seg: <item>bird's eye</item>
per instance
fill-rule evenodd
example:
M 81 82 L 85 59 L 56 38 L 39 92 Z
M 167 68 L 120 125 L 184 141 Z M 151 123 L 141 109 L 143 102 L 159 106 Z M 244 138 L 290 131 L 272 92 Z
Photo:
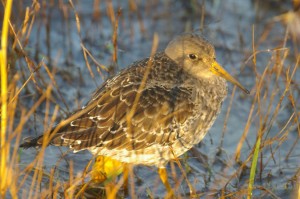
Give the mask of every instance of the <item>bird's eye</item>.
M 199 57 L 197 55 L 193 54 L 189 54 L 188 57 L 193 60 L 195 60 Z

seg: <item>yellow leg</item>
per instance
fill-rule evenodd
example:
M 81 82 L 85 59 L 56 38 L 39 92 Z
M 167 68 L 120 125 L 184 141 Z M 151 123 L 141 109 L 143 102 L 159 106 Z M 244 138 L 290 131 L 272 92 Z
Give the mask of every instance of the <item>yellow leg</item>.
M 192 198 L 196 197 L 196 192 L 188 179 L 188 178 L 184 169 L 183 169 L 181 164 L 179 160 L 178 159 L 177 157 L 175 160 L 181 171 L 185 179 L 190 190 L 190 195 Z
M 91 181 L 96 183 L 100 183 L 104 182 L 107 178 L 107 174 L 105 173 L 104 164 L 104 156 L 98 156 L 97 158 L 96 156 L 95 162 L 92 169 L 91 176 Z
M 123 184 L 124 191 L 124 195 L 127 196 L 128 196 L 128 165 L 124 163 L 123 164 L 123 179 L 121 180 L 116 184 L 112 184 L 112 186 L 106 186 L 106 194 L 107 199 L 115 199 L 117 195 L 117 193 Z
M 161 180 L 165 186 L 168 192 L 167 198 L 175 195 L 174 194 L 174 193 L 168 181 L 168 177 L 167 173 L 166 168 L 159 168 L 158 171 L 159 175 Z
M 93 182 L 101 183 L 107 180 L 114 180 L 117 176 L 121 174 L 123 170 L 123 163 L 120 162 L 105 156 L 98 156 L 97 158 L 96 156 L 94 167 L 93 165 L 91 176 Z
M 174 156 L 174 159 L 179 167 L 181 171 L 184 176 L 184 177 L 186 180 L 188 186 L 190 190 L 190 194 L 193 199 L 195 195 L 196 198 L 196 193 L 193 187 L 189 181 L 186 174 L 185 170 L 183 169 L 181 164 L 178 158 L 178 157 L 175 156 L 173 151 L 171 147 L 170 149 L 172 152 Z

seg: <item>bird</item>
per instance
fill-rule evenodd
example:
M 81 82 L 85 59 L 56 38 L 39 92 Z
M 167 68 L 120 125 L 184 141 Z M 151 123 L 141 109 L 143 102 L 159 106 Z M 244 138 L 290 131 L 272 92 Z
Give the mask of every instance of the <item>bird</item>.
M 66 146 L 76 152 L 83 150 L 89 150 L 92 154 L 105 156 L 120 162 L 136 165 L 146 165 L 155 166 L 160 169 L 160 176 L 169 191 L 170 187 L 164 173 L 167 162 L 182 155 L 202 140 L 213 124 L 221 110 L 222 104 L 227 95 L 227 80 L 240 88 L 244 93 L 250 93 L 216 61 L 216 55 L 214 46 L 200 34 L 194 33 L 182 33 L 169 42 L 164 51 L 155 53 L 153 56 L 136 61 L 115 75 L 107 79 L 93 94 L 91 98 L 83 108 L 76 111 L 56 126 L 48 133 L 26 141 L 19 146 L 26 148 L 42 146 L 44 140 L 49 140 L 45 145 Z

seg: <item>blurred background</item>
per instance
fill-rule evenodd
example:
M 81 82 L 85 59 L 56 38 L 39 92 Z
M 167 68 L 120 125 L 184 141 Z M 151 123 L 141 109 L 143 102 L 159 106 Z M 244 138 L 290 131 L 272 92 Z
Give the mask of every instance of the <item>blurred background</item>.
M 42 197 L 50 197 L 54 192 L 63 197 L 65 191 L 71 184 L 70 178 L 81 176 L 87 164 L 93 157 L 87 150 L 74 154 L 66 148 L 49 146 L 43 153 L 40 164 L 36 160 L 41 152 L 35 149 L 22 150 L 17 147 L 24 137 L 40 135 L 75 110 L 82 107 L 89 99 L 93 91 L 98 88 L 105 79 L 126 67 L 134 61 L 150 56 L 154 33 L 159 37 L 159 51 L 163 50 L 171 39 L 184 32 L 196 32 L 203 35 L 214 44 L 217 54 L 217 61 L 242 83 L 252 94 L 247 95 L 229 84 L 229 93 L 219 117 L 203 141 L 180 159 L 189 180 L 194 188 L 206 198 L 240 198 L 246 196 L 253 153 L 258 136 L 261 140 L 253 192 L 253 198 L 296 198 L 299 191 L 300 151 L 299 137 L 300 133 L 300 73 L 299 69 L 300 25 L 299 1 L 269 0 L 264 1 L 254 0 L 210 0 L 189 0 L 185 1 L 161 0 L 148 1 L 134 0 L 123 1 L 107 0 L 70 1 L 56 0 L 20 0 L 14 1 L 10 24 L 8 58 L 9 69 L 8 74 L 10 93 L 9 100 L 11 113 L 8 130 L 10 137 L 10 148 L 14 171 L 14 177 L 18 194 L 21 198 Z M 166 191 L 160 181 L 155 168 L 139 166 L 134 169 L 134 192 L 137 198 L 163 197 Z M 176 164 L 172 163 L 167 167 L 170 171 L 170 181 L 183 197 L 190 192 L 181 171 Z M 0 12 L 2 17 L 5 8 L 1 5 Z M 42 171 L 41 175 L 35 175 L 37 170 Z M 8 192 L 7 197 L 12 197 Z

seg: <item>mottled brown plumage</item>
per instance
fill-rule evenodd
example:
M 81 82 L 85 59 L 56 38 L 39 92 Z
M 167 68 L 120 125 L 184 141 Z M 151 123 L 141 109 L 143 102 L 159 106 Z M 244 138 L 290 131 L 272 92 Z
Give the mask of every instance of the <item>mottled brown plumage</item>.
M 94 154 L 108 156 L 122 162 L 138 164 L 155 165 L 162 168 L 169 160 L 179 156 L 201 141 L 214 122 L 220 110 L 223 101 L 227 94 L 225 78 L 247 91 L 223 69 L 216 63 L 214 47 L 201 37 L 195 34 L 184 34 L 171 41 L 164 52 L 157 53 L 151 59 L 147 58 L 134 63 L 117 75 L 107 80 L 96 92 L 84 108 L 75 112 L 71 121 L 57 130 L 49 144 L 69 147 L 76 151 L 87 149 Z M 42 145 L 43 135 L 23 144 L 22 147 Z M 142 82 L 146 70 L 150 70 L 143 87 Z M 133 108 L 134 110 L 132 117 L 128 117 Z M 137 104 L 133 103 L 137 99 Z

